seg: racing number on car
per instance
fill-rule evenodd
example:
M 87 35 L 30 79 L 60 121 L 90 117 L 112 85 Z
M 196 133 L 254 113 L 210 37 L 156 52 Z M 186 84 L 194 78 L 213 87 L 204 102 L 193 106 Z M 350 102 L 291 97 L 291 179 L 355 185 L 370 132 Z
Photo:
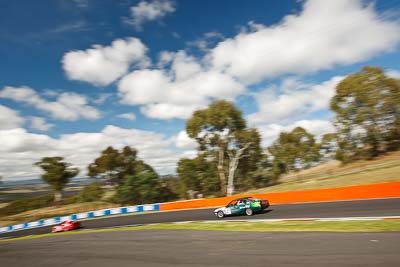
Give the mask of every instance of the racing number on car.
M 224 211 L 224 212 L 226 215 L 230 215 L 231 213 L 231 209 L 230 208 L 226 208 Z

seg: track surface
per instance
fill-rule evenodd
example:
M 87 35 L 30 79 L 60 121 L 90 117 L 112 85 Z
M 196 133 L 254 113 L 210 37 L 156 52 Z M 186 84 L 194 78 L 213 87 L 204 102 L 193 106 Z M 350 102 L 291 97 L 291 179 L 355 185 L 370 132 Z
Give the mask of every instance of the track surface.
M 127 266 L 153 267 L 164 266 L 220 266 L 232 267 L 241 266 L 322 266 L 326 267 L 349 266 L 400 266 L 400 233 L 318 233 L 314 232 L 302 233 L 225 232 L 221 231 L 153 230 L 145 231 L 127 231 L 77 235 L 57 235 L 44 238 L 0 243 L 1 266 L 22 266 L 37 267 L 70 266 L 78 267 Z
M 318 218 L 336 217 L 391 216 L 400 216 L 400 198 L 386 199 L 369 200 L 314 203 L 291 204 L 277 205 L 272 205 L 267 211 L 262 214 L 258 214 L 251 217 L 253 219 L 275 219 L 320 217 Z M 103 218 L 92 220 L 82 222 L 84 228 L 91 229 L 120 226 L 127 225 L 185 221 L 198 220 L 218 220 L 212 213 L 213 209 L 199 209 L 195 210 L 191 210 L 130 215 L 124 216 Z M 0 238 L 25 236 L 27 235 L 49 233 L 52 227 L 48 226 L 39 228 L 24 230 L 1 234 Z M 250 217 L 229 217 L 224 219 L 236 219 L 244 218 L 248 219 Z

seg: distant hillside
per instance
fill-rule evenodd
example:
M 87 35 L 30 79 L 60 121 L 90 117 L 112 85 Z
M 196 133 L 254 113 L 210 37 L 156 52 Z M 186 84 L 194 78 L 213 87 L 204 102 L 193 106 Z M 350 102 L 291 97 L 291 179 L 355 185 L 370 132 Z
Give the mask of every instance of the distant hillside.
M 47 186 L 43 181 L 42 179 L 38 178 L 34 179 L 20 180 L 4 180 L 0 185 L 0 187 L 17 187 L 24 186 L 39 185 L 43 185 L 47 187 Z M 84 185 L 94 181 L 92 178 L 82 177 L 75 177 L 77 178 L 72 178 L 70 183 L 67 186 Z

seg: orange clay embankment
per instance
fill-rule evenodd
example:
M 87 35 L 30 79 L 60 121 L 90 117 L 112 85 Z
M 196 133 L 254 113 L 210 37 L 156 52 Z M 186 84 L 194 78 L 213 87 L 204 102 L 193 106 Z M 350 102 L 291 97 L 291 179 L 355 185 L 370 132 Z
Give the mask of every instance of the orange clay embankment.
M 400 197 L 400 182 L 391 182 L 385 183 L 364 185 L 335 188 L 287 192 L 283 192 L 263 194 L 253 194 L 252 196 L 261 199 L 268 199 L 271 204 L 280 204 L 304 202 L 319 202 L 328 201 L 351 200 L 364 199 L 385 198 Z M 240 197 L 251 196 L 249 195 L 236 195 L 231 197 L 227 197 L 206 199 L 199 199 L 184 201 L 165 203 L 160 204 L 160 210 L 171 210 L 188 209 L 225 206 L 231 200 Z

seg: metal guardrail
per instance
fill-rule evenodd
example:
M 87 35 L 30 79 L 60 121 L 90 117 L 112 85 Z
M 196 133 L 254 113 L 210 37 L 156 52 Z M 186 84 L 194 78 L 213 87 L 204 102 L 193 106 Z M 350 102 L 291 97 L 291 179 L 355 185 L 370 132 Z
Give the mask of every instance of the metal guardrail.
M 0 233 L 10 232 L 15 231 L 28 229 L 58 224 L 64 221 L 69 220 L 77 220 L 90 218 L 110 216 L 112 215 L 134 213 L 150 211 L 156 211 L 160 210 L 160 204 L 145 204 L 147 205 L 142 205 L 122 207 L 106 209 L 85 212 L 73 214 L 65 216 L 56 217 L 30 222 L 13 225 L 2 227 L 0 229 Z

